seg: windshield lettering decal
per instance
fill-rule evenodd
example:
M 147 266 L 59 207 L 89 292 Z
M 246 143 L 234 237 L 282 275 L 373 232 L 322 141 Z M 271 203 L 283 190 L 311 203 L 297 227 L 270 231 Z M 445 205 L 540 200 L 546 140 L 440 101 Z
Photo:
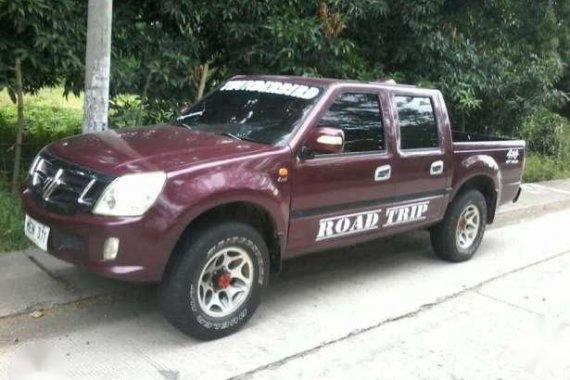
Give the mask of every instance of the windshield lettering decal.
M 312 99 L 318 95 L 320 91 L 317 87 L 296 84 L 276 81 L 250 80 L 235 80 L 226 82 L 220 89 L 220 91 L 245 91 L 267 93 L 289 96 L 304 99 Z

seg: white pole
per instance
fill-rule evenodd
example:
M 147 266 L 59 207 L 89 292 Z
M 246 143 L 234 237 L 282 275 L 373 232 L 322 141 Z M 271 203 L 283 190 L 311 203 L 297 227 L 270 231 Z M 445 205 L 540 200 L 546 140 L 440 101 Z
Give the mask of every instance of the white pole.
M 83 133 L 106 130 L 108 121 L 108 108 L 110 75 L 111 53 L 112 2 L 112 0 L 88 0 L 87 40 L 86 51 L 85 76 L 85 91 L 84 114 Z

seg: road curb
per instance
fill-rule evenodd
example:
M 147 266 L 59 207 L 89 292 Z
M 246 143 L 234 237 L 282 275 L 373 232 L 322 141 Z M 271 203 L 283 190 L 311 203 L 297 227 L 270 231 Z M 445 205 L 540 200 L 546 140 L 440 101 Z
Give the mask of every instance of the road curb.
M 549 213 L 570 208 L 570 197 L 568 199 L 532 205 L 527 207 L 517 208 L 502 211 L 500 208 L 498 211 L 494 223 L 489 227 L 496 228 L 518 223 L 527 219 L 539 217 Z

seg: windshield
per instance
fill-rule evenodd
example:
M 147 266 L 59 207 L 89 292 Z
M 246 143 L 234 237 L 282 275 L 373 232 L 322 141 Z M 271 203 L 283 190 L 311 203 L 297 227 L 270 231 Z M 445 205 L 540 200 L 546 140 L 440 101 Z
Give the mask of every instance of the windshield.
M 191 129 L 229 136 L 234 138 L 269 144 L 278 144 L 286 140 L 322 92 L 322 88 L 275 81 L 245 80 L 234 80 L 227 82 L 221 87 L 184 112 L 177 120 L 180 124 Z

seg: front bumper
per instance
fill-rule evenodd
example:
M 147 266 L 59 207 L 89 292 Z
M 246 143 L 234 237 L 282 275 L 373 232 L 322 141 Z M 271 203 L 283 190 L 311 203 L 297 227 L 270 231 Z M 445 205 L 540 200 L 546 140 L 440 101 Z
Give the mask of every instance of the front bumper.
M 22 194 L 22 203 L 25 212 L 33 218 L 50 227 L 50 234 L 48 242 L 48 253 L 63 260 L 85 268 L 89 271 L 108 277 L 127 281 L 140 282 L 156 282 L 160 280 L 174 244 L 163 229 L 164 223 L 158 223 L 152 216 L 136 217 L 108 217 L 82 213 L 71 215 L 65 215 L 53 212 L 41 207 L 32 197 L 30 191 L 26 189 Z M 118 255 L 115 260 L 109 261 L 103 260 L 103 248 L 105 240 L 111 236 L 120 239 Z

